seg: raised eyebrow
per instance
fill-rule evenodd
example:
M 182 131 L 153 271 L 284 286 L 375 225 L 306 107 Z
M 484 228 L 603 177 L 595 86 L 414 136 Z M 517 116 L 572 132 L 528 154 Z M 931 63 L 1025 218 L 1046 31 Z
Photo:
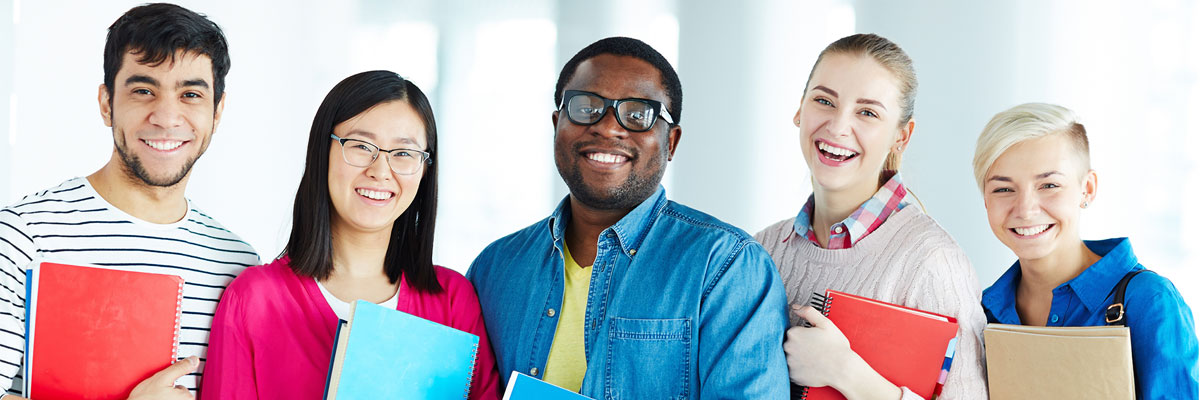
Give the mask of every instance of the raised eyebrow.
M 205 89 L 211 88 L 207 81 L 200 79 L 190 79 L 179 82 L 179 87 L 199 87 Z
M 418 143 L 414 140 L 406 137 L 405 138 L 401 138 L 400 137 L 399 142 L 406 145 L 410 145 L 416 147 Z M 409 148 L 397 148 L 392 150 L 405 149 L 411 149 Z
M 835 91 L 829 88 L 819 85 L 814 87 L 813 86 L 813 90 L 818 90 L 823 91 L 836 98 L 838 97 L 838 93 Z
M 861 98 L 856 101 L 859 105 L 860 104 L 874 105 L 879 107 L 886 111 L 888 109 L 882 103 L 876 100 L 863 98 Z
M 131 76 L 124 81 L 124 86 L 129 86 L 136 83 L 142 83 L 147 84 L 153 86 L 160 86 L 159 82 L 155 79 L 151 77 L 144 75 L 140 75 L 136 74 Z
M 344 137 L 349 137 L 353 135 L 357 135 L 366 137 L 368 139 L 372 140 L 376 140 L 377 136 L 373 133 L 368 131 L 356 129 L 347 133 Z

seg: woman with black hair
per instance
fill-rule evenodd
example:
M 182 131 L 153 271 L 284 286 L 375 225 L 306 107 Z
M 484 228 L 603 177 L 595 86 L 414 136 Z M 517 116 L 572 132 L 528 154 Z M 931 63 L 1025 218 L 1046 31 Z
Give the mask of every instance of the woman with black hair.
M 339 319 L 349 319 L 350 303 L 361 299 L 405 312 L 479 336 L 479 350 L 469 394 L 469 399 L 495 399 L 498 395 L 498 376 L 473 286 L 457 272 L 431 264 L 437 192 L 437 153 L 436 128 L 430 103 L 417 86 L 389 71 L 368 71 L 348 77 L 333 88 L 318 109 L 309 137 L 306 165 L 295 199 L 291 235 L 282 255 L 270 264 L 249 268 L 230 284 L 218 305 L 211 332 L 207 366 L 201 393 L 204 397 L 226 399 L 273 398 L 319 398 L 323 392 Z

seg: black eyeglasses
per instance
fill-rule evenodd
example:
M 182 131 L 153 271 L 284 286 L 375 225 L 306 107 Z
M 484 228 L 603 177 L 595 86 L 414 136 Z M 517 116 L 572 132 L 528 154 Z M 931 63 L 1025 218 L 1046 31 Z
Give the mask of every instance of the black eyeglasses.
M 669 124 L 675 124 L 663 102 L 648 99 L 630 98 L 612 100 L 590 92 L 574 90 L 565 90 L 559 109 L 560 113 L 565 110 L 569 120 L 578 125 L 589 126 L 597 123 L 603 118 L 609 108 L 613 108 L 619 124 L 625 129 L 631 132 L 643 132 L 651 129 L 660 116 Z
M 383 150 L 374 144 L 363 140 L 342 138 L 332 133 L 330 136 L 341 144 L 344 161 L 348 164 L 355 167 L 368 167 L 374 162 L 381 152 L 388 155 L 387 160 L 392 171 L 402 175 L 412 175 L 419 171 L 423 165 L 432 164 L 431 154 L 422 150 L 399 148 L 400 149 Z

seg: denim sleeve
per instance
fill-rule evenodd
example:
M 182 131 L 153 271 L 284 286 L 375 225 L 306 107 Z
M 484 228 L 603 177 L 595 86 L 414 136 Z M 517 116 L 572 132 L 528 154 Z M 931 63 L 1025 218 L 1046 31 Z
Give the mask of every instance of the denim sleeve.
M 490 261 L 490 256 L 491 250 L 494 245 L 494 243 L 486 247 L 472 262 L 465 274 L 464 274 L 468 281 L 479 291 L 480 282 L 478 282 L 480 270 L 485 267 L 479 267 L 482 265 L 487 265 Z
M 773 262 L 763 247 L 749 239 L 740 242 L 721 268 L 708 279 L 700 312 L 698 359 L 700 398 L 707 399 L 783 399 L 789 396 L 789 381 L 782 343 L 787 321 L 785 292 Z
M 1152 296 L 1143 304 L 1136 304 L 1131 297 L 1128 323 L 1131 329 L 1131 335 L 1137 397 L 1142 400 L 1159 399 L 1197 399 L 1199 387 L 1197 374 L 1198 353 L 1197 336 L 1192 312 L 1176 289 L 1168 282 L 1164 282 L 1166 287 Z

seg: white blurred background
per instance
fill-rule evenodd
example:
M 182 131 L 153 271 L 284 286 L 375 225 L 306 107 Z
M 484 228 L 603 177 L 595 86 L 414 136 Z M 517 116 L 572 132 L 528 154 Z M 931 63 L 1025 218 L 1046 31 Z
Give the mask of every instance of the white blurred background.
M 266 260 L 276 257 L 286 240 L 291 204 L 302 168 L 305 138 L 316 108 L 328 90 L 342 78 L 367 69 L 391 69 L 415 81 L 433 100 L 440 130 L 441 197 L 435 262 L 463 272 L 487 243 L 545 217 L 566 193 L 552 161 L 552 93 L 560 66 L 583 46 L 609 35 L 633 36 L 652 44 L 676 66 L 684 85 L 683 139 L 664 183 L 671 198 L 712 214 L 753 233 L 775 221 L 793 217 L 811 190 L 791 119 L 808 72 L 820 50 L 831 41 L 854 32 L 875 32 L 896 41 L 913 57 L 920 81 L 916 133 L 902 166 L 906 182 L 969 255 L 985 288 L 1014 261 L 1014 257 L 990 232 L 970 167 L 977 134 L 994 113 L 1026 101 L 1060 103 L 1078 112 L 1089 131 L 1101 188 L 1097 201 L 1084 214 L 1083 235 L 1087 240 L 1129 235 L 1143 264 L 1174 280 L 1194 309 L 1200 305 L 1200 207 L 1186 202 L 1200 197 L 1200 4 L 1186 0 L 1154 0 L 1145 2 L 1028 0 L 972 2 L 863 0 L 859 1 L 632 1 L 513 0 L 496 2 L 462 0 L 258 1 L 186 1 L 179 3 L 221 24 L 230 42 L 232 60 L 225 117 L 207 154 L 197 163 L 188 191 L 190 199 L 252 244 Z M 0 0 L 0 205 L 100 168 L 111 155 L 111 131 L 102 124 L 96 100 L 106 28 L 137 1 L 52 1 Z

